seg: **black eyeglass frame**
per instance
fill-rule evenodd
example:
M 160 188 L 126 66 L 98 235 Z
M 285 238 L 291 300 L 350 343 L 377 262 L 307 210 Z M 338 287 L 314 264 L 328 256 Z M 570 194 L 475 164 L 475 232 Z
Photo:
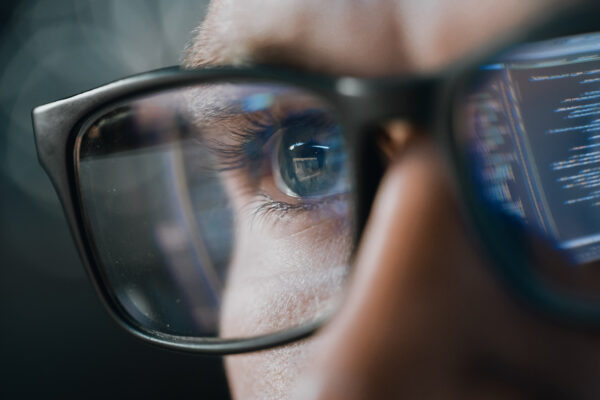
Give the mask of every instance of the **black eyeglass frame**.
M 353 166 L 362 166 L 351 171 L 355 178 L 356 231 L 355 242 L 359 240 L 383 171 L 371 133 L 380 122 L 393 119 L 402 119 L 421 125 L 441 143 L 455 169 L 457 181 L 462 189 L 464 204 L 482 238 L 499 274 L 513 291 L 530 306 L 557 321 L 587 328 L 600 326 L 600 309 L 558 296 L 537 283 L 535 278 L 527 273 L 527 250 L 520 239 L 521 232 L 483 204 L 470 181 L 469 164 L 459 149 L 454 132 L 457 127 L 455 100 L 462 95 L 465 84 L 482 65 L 509 45 L 600 31 L 600 6 L 590 2 L 549 19 L 537 28 L 511 35 L 512 39 L 496 43 L 492 49 L 458 63 L 439 75 L 387 78 L 336 77 L 319 75 L 296 70 L 266 66 L 250 67 L 223 67 L 188 70 L 176 67 L 153 71 L 120 80 L 69 98 L 38 107 L 32 113 L 39 160 L 52 181 L 62 204 L 79 253 L 95 287 L 112 317 L 128 331 L 148 342 L 171 349 L 210 354 L 229 354 L 260 350 L 308 337 L 324 323 L 325 319 L 285 331 L 247 339 L 227 339 L 203 338 L 169 335 L 143 327 L 131 318 L 119 303 L 102 270 L 86 219 L 78 184 L 77 142 L 84 128 L 97 117 L 100 112 L 120 102 L 168 89 L 218 81 L 237 82 L 274 82 L 301 87 L 318 95 L 331 104 L 343 125 Z

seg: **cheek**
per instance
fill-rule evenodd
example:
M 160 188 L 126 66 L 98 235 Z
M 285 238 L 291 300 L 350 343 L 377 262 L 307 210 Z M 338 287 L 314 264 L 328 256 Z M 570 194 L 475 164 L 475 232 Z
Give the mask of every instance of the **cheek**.
M 234 398 L 243 399 L 282 399 L 289 398 L 291 393 L 298 384 L 298 377 L 302 375 L 316 355 L 322 348 L 321 339 L 314 336 L 307 340 L 282 347 L 256 353 L 230 356 L 226 358 L 226 369 L 231 390 Z
M 308 209 L 298 208 L 293 209 L 263 208 L 280 202 L 294 204 L 303 200 L 282 197 L 273 186 L 273 181 L 268 176 L 260 179 L 259 187 L 248 187 L 248 172 L 225 174 L 223 182 L 230 199 L 234 224 L 234 246 L 226 277 L 220 316 L 220 336 L 229 338 L 258 336 L 295 327 L 327 315 L 334 307 L 348 271 L 348 262 L 351 246 L 352 226 L 348 201 L 345 196 L 325 198 Z M 260 194 L 267 193 L 270 200 Z
M 235 217 L 235 244 L 224 291 L 220 322 L 220 336 L 230 338 L 255 336 L 294 327 L 327 313 L 334 309 L 342 292 L 348 271 L 348 262 L 351 246 L 351 222 L 345 202 L 330 204 L 322 209 L 298 213 L 281 214 L 275 213 L 259 216 L 254 215 L 252 211 L 253 199 L 229 185 Z M 234 398 L 279 399 L 289 397 L 289 391 L 309 360 L 314 357 L 317 339 L 313 338 L 263 352 L 232 356 L 226 359 L 227 373 Z
M 294 327 L 326 315 L 334 308 L 348 271 L 349 237 L 347 231 L 340 230 L 339 221 L 325 221 L 313 226 L 304 228 L 294 233 L 283 234 L 284 228 L 272 226 L 266 223 L 253 225 L 243 224 L 244 229 L 239 230 L 236 239 L 236 245 L 226 284 L 220 324 L 221 337 L 244 337 L 260 335 Z M 284 230 L 292 230 L 292 223 L 287 223 Z

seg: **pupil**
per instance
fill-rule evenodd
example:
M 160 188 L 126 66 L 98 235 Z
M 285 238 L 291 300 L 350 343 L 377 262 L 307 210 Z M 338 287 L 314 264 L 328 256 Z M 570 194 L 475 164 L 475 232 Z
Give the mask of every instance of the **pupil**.
M 281 180 L 287 192 L 300 197 L 312 197 L 320 195 L 326 195 L 334 189 L 339 180 L 342 168 L 342 156 L 340 146 L 341 135 L 338 128 L 297 126 L 286 129 L 283 133 L 279 150 L 278 158 Z

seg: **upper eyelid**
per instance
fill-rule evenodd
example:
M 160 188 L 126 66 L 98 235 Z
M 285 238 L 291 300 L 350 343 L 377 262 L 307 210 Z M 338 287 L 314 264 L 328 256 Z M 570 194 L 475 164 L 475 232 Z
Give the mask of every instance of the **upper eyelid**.
M 223 170 L 231 170 L 243 168 L 262 155 L 265 145 L 269 142 L 270 138 L 278 132 L 281 128 L 301 125 L 306 123 L 309 117 L 313 122 L 315 118 L 319 118 L 318 124 L 328 124 L 333 122 L 323 110 L 310 109 L 300 112 L 291 114 L 287 116 L 280 122 L 269 113 L 264 114 L 268 123 L 257 118 L 252 118 L 253 114 L 245 114 L 237 117 L 242 117 L 241 126 L 231 125 L 226 128 L 230 139 L 234 139 L 232 143 L 227 143 L 217 138 L 206 140 L 206 138 L 201 138 L 208 147 L 220 160 L 225 162 Z M 222 123 L 227 122 L 224 119 Z
M 232 143 L 225 142 L 216 138 L 203 138 L 201 139 L 206 146 L 217 158 L 222 165 L 221 170 L 226 171 L 244 168 L 253 159 L 252 155 L 261 152 L 264 144 L 264 137 L 270 137 L 272 130 L 267 127 L 261 127 L 256 125 L 252 127 L 239 128 L 234 131 L 229 129 L 229 138 L 233 139 Z

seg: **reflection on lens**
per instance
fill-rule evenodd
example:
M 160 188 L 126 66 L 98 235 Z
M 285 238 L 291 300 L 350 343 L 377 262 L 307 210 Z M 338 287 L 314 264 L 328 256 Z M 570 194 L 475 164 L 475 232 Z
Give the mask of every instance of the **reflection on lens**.
M 471 80 L 463 102 L 458 140 L 466 157 L 470 160 L 473 177 L 480 193 L 487 203 L 492 205 L 535 234 L 531 236 L 534 259 L 531 263 L 544 277 L 567 290 L 578 292 L 592 281 L 600 282 L 597 271 L 590 267 L 600 256 L 600 34 L 589 34 L 517 46 L 481 68 Z M 599 294 L 600 285 L 590 284 L 592 290 Z M 538 237 L 546 237 L 539 245 Z M 580 282 L 572 283 L 575 275 Z M 581 264 L 577 269 L 571 264 Z
M 79 187 L 90 237 L 94 244 L 99 267 L 119 304 L 136 324 L 159 332 L 184 336 L 235 338 L 262 335 L 296 327 L 322 318 L 332 311 L 346 275 L 352 231 L 348 158 L 342 129 L 330 106 L 318 96 L 296 87 L 272 83 L 213 83 L 162 92 L 127 101 L 102 113 L 79 137 L 78 160 Z

